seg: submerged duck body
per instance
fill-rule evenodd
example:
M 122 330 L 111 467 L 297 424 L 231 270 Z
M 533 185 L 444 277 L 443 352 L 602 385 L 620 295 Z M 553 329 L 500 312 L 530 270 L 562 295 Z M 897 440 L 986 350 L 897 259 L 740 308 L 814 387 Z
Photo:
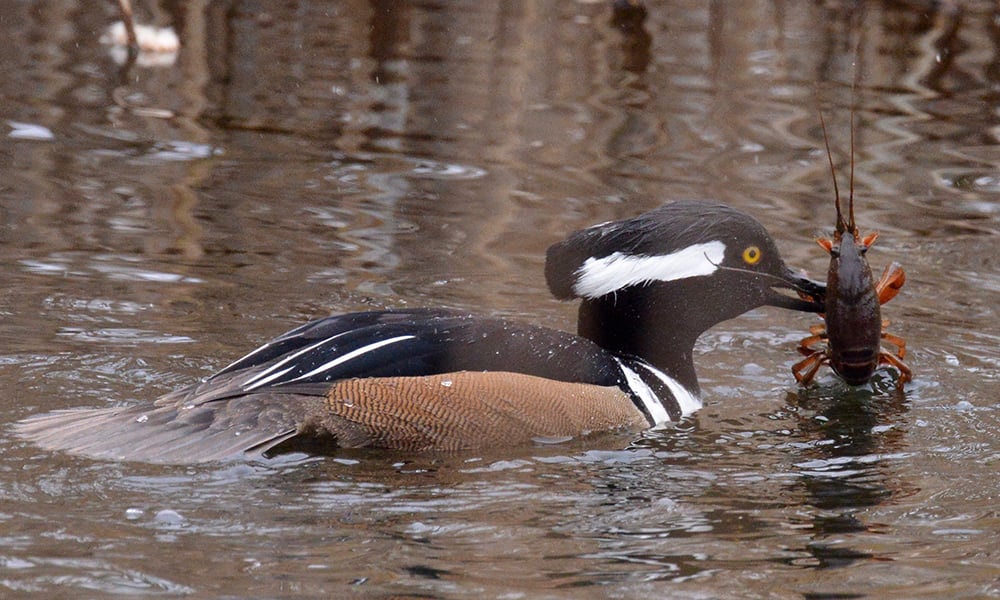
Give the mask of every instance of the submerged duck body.
M 681 418 L 701 407 L 692 356 L 695 339 L 712 325 L 766 304 L 809 312 L 823 307 L 776 291 L 783 287 L 822 299 L 824 287 L 787 269 L 767 231 L 749 215 L 717 203 L 676 201 L 641 216 L 580 230 L 548 250 L 545 277 L 556 298 L 581 300 L 577 335 L 506 319 L 479 316 L 443 309 L 392 310 L 346 314 L 313 321 L 272 340 L 201 383 L 160 398 L 156 403 L 125 408 L 71 409 L 30 418 L 17 424 L 18 434 L 42 446 L 102 458 L 175 463 L 198 462 L 289 451 L 327 452 L 344 447 L 372 447 L 412 451 L 479 449 L 577 437 L 594 432 L 642 429 Z

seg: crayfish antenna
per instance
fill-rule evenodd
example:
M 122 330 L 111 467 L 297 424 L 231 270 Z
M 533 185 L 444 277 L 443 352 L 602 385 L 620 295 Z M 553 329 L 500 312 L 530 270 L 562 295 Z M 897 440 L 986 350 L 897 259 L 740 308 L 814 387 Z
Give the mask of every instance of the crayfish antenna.
M 855 160 L 855 145 L 856 129 L 855 124 L 858 101 L 857 96 L 857 90 L 863 69 L 860 65 L 862 54 L 863 29 L 859 27 L 859 32 L 854 51 L 854 59 L 852 63 L 853 75 L 851 85 L 850 135 L 850 162 L 849 207 L 849 228 L 856 239 L 859 235 L 854 214 Z M 863 9 L 855 15 L 858 26 L 864 21 Z
M 827 132 L 822 110 L 818 109 L 819 116 L 827 155 L 832 177 L 835 194 L 836 218 L 836 231 L 842 234 L 845 230 L 845 224 L 842 216 L 838 184 Z M 853 142 L 852 144 L 852 199 L 853 197 Z M 852 212 L 852 223 L 853 221 L 853 210 Z
M 857 229 L 854 212 L 854 191 L 855 169 L 855 108 L 853 100 L 852 102 L 850 121 L 850 168 L 849 191 L 849 219 L 848 228 L 856 237 Z M 852 83 L 852 98 L 854 95 L 854 87 Z
M 854 63 L 855 71 L 851 88 L 850 134 L 850 167 L 849 190 L 849 230 L 856 238 L 858 235 L 854 212 L 854 192 L 855 170 L 855 120 L 857 99 L 856 94 L 858 79 L 860 73 L 856 62 Z M 860 39 L 858 40 L 858 46 L 855 50 L 856 58 L 860 51 Z

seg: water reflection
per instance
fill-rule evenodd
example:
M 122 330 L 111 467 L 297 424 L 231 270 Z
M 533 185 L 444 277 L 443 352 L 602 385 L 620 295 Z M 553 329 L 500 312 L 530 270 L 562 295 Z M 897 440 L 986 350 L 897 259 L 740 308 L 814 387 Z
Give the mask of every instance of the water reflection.
M 529 595 L 710 596 L 839 596 L 997 595 L 991 537 L 995 532 L 996 326 L 1000 273 L 991 249 L 998 232 L 996 93 L 1000 61 L 1000 12 L 994 2 L 868 2 L 860 25 L 852 3 L 647 1 L 643 12 L 622 2 L 419 4 L 376 1 L 258 4 L 235 1 L 136 1 L 142 21 L 178 30 L 182 47 L 172 68 L 117 68 L 98 37 L 117 16 L 113 3 L 54 2 L 3 4 L 0 91 L 5 99 L 0 136 L 0 245 L 3 423 L 43 410 L 146 400 L 207 374 L 261 341 L 308 318 L 370 306 L 449 305 L 572 328 L 573 310 L 547 297 L 539 258 L 548 244 L 587 224 L 636 214 L 672 198 L 712 197 L 753 213 L 774 232 L 787 261 L 823 273 L 828 259 L 808 240 L 832 225 L 832 190 L 815 107 L 823 103 L 840 171 L 850 163 L 848 118 L 856 105 L 856 188 L 863 227 L 882 231 L 872 262 L 903 261 L 908 284 L 887 311 L 909 344 L 917 379 L 901 398 L 882 388 L 869 395 L 826 385 L 792 393 L 787 367 L 807 323 L 768 313 L 749 315 L 709 333 L 697 359 L 706 383 L 706 408 L 693 420 L 645 436 L 496 457 L 341 456 L 328 460 L 178 469 L 95 463 L 39 453 L 1 433 L 2 588 L 16 592 L 234 595 L 252 589 L 264 596 L 392 593 L 501 596 L 515 583 Z
M 884 526 L 870 523 L 858 515 L 867 509 L 914 494 L 918 490 L 896 471 L 896 464 L 908 456 L 907 426 L 907 401 L 904 392 L 894 389 L 892 380 L 884 373 L 878 373 L 870 386 L 852 388 L 836 380 L 833 384 L 819 385 L 789 395 L 789 405 L 796 408 L 803 439 L 813 440 L 796 465 L 801 475 L 801 484 L 807 492 L 807 502 L 818 509 L 812 524 L 813 538 L 804 549 L 817 560 L 816 567 L 842 567 L 855 560 L 878 558 L 870 552 L 852 549 L 844 543 L 844 535 L 879 531 Z
M 611 24 L 622 33 L 621 50 L 621 71 L 640 74 L 647 70 L 652 59 L 651 51 L 652 37 L 645 27 L 645 23 L 648 13 L 646 7 L 640 2 L 632 0 L 615 0 L 612 4 Z

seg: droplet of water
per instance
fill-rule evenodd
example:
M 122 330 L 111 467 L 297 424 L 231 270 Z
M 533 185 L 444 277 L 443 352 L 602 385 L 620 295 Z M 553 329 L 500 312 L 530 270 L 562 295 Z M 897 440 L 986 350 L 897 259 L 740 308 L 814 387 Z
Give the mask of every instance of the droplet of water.
M 187 520 L 179 513 L 171 509 L 164 509 L 159 511 L 154 515 L 154 520 L 159 523 L 173 525 L 179 525 Z
M 2 565 L 7 569 L 25 569 L 34 567 L 36 564 L 30 561 L 13 557 L 3 559 Z
M 8 134 L 9 138 L 39 141 L 49 141 L 54 139 L 55 137 L 52 131 L 45 127 L 37 124 L 8 121 L 7 123 L 13 130 Z

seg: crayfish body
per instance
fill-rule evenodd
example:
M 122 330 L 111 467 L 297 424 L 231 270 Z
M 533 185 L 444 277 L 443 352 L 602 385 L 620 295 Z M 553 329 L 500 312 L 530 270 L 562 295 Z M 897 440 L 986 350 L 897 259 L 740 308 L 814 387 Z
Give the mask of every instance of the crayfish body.
M 851 385 L 861 385 L 870 379 L 878 365 L 881 333 L 881 311 L 870 267 L 865 257 L 866 251 L 874 240 L 874 234 L 858 242 L 853 235 L 841 235 L 836 253 L 830 245 L 831 260 L 828 275 L 825 319 L 829 350 L 829 362 L 834 371 Z
M 827 364 L 849 385 L 862 385 L 869 381 L 879 366 L 890 365 L 899 370 L 898 387 L 912 379 L 912 372 L 902 361 L 906 353 L 905 340 L 886 331 L 888 322 L 882 320 L 880 306 L 896 296 L 905 281 L 905 272 L 896 261 L 887 266 L 878 282 L 874 281 L 866 253 L 878 236 L 877 232 L 862 237 L 855 223 L 853 201 L 853 142 L 852 138 L 852 167 L 849 203 L 849 218 L 845 219 L 841 209 L 832 157 L 827 142 L 827 152 L 834 181 L 837 222 L 832 240 L 823 238 L 816 240 L 831 256 L 828 272 L 824 314 L 825 324 L 810 327 L 811 335 L 800 342 L 797 350 L 806 357 L 793 366 L 793 374 L 800 383 L 809 384 L 821 366 Z M 881 348 L 883 340 L 897 348 L 894 353 Z M 827 135 L 823 124 L 824 141 Z

